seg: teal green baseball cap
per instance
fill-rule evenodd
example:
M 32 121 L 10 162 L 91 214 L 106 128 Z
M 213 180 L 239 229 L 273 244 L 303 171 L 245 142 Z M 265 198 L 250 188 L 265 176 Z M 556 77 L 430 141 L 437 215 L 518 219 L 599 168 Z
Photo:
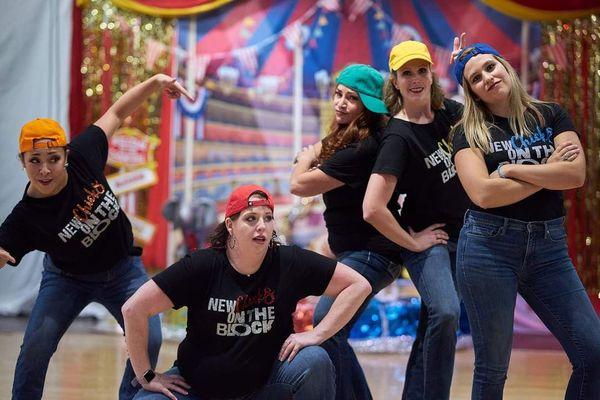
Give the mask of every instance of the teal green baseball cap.
M 384 79 L 380 73 L 370 66 L 362 64 L 353 64 L 344 68 L 339 74 L 336 80 L 336 84 L 341 84 L 357 92 L 364 106 L 369 110 L 375 113 L 387 114 L 388 111 L 382 99 L 383 95 L 383 91 Z

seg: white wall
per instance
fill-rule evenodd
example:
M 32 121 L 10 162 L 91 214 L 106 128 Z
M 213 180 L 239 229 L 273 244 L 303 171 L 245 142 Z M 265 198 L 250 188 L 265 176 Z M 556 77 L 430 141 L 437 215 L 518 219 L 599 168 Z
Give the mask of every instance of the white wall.
M 0 15 L 0 110 L 0 222 L 4 220 L 22 196 L 27 179 L 17 159 L 19 128 L 28 120 L 38 117 L 48 117 L 56 119 L 68 130 L 68 110 L 72 4 L 74 0 L 6 0 L 1 2 Z M 41 254 L 36 252 L 26 256 L 17 268 L 6 266 L 0 270 L 0 314 L 14 314 L 27 307 L 36 294 L 41 276 Z

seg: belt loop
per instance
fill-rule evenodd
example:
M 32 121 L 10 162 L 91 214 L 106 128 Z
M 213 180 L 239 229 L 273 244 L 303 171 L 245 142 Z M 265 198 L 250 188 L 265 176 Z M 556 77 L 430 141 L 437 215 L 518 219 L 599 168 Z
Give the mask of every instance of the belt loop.
M 549 225 L 547 221 L 544 221 L 544 239 L 549 239 L 550 235 L 550 229 Z
M 503 225 L 501 229 L 501 234 L 504 235 L 506 234 L 508 228 L 509 218 L 504 217 L 503 221 Z

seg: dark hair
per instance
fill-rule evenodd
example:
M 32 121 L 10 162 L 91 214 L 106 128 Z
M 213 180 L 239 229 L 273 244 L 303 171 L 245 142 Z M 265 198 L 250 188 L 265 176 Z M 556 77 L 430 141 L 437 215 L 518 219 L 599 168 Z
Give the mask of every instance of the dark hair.
M 347 124 L 342 125 L 338 124 L 334 117 L 329 129 L 328 133 L 322 141 L 322 146 L 318 161 L 322 163 L 332 156 L 335 152 L 351 143 L 357 142 L 366 138 L 373 133 L 383 129 L 384 125 L 387 121 L 387 117 L 383 114 L 375 113 L 366 108 L 363 103 L 363 110 L 354 120 Z M 337 84 L 334 89 L 334 94 L 337 87 Z
M 213 249 L 224 250 L 226 249 L 228 240 L 230 235 L 225 223 L 225 220 L 216 226 L 214 230 L 210 233 L 208 239 L 209 245 L 208 247 Z M 275 244 L 281 244 L 278 238 L 275 230 L 274 229 L 270 245 L 271 246 Z M 258 190 L 252 193 L 248 196 L 258 195 L 267 200 L 267 195 L 263 192 Z M 230 219 L 234 221 L 238 219 L 241 213 L 240 212 L 229 217 Z

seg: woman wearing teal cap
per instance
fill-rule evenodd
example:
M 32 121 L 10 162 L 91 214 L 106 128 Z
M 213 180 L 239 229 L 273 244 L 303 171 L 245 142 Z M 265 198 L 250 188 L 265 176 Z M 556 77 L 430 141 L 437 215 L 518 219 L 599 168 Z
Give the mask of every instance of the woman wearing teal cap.
M 393 47 L 389 58 L 390 76 L 384 91 L 386 105 L 393 116 L 386 127 L 364 200 L 364 218 L 385 236 L 402 247 L 401 255 L 412 280 L 421 297 L 421 312 L 419 326 L 407 367 L 403 399 L 430 399 L 441 400 L 449 398 L 454 362 L 456 334 L 460 312 L 460 304 L 454 282 L 456 244 L 468 200 L 455 173 L 448 137 L 452 125 L 456 123 L 462 111 L 461 104 L 445 98 L 434 74 L 431 70 L 432 60 L 426 45 L 416 41 L 405 41 Z M 397 199 L 394 192 L 406 193 L 400 217 L 389 212 L 386 204 Z
M 511 351 L 514 310 L 517 292 L 524 298 L 565 349 L 574 369 L 564 399 L 600 399 L 600 323 L 568 254 L 564 224 L 563 190 L 582 186 L 585 180 L 585 158 L 573 122 L 558 104 L 536 101 L 525 92 L 515 71 L 497 51 L 487 44 L 477 43 L 462 50 L 457 56 L 454 71 L 457 81 L 463 86 L 465 94 L 465 111 L 453 139 L 456 168 L 461 181 L 472 202 L 467 212 L 458 243 L 457 281 L 471 322 L 475 356 L 472 399 L 496 400 L 502 398 Z
M 371 284 L 372 292 L 354 318 L 337 334 L 322 345 L 327 350 L 336 369 L 336 399 L 372 399 L 364 374 L 356 356 L 346 340 L 356 319 L 373 295 L 397 278 L 399 271 L 399 247 L 387 239 L 362 219 L 362 204 L 370 172 L 374 162 L 379 142 L 379 134 L 385 123 L 387 110 L 382 100 L 383 78 L 379 72 L 367 65 L 355 64 L 344 68 L 338 75 L 332 101 L 335 114 L 327 136 L 314 146 L 309 146 L 299 153 L 291 176 L 291 192 L 300 196 L 313 196 L 322 194 L 326 208 L 324 216 L 328 232 L 329 245 L 339 261 L 353 268 L 364 276 Z M 333 299 L 322 296 L 315 310 L 315 324 L 322 319 L 331 306 Z M 391 212 L 397 212 L 397 205 L 390 203 Z

